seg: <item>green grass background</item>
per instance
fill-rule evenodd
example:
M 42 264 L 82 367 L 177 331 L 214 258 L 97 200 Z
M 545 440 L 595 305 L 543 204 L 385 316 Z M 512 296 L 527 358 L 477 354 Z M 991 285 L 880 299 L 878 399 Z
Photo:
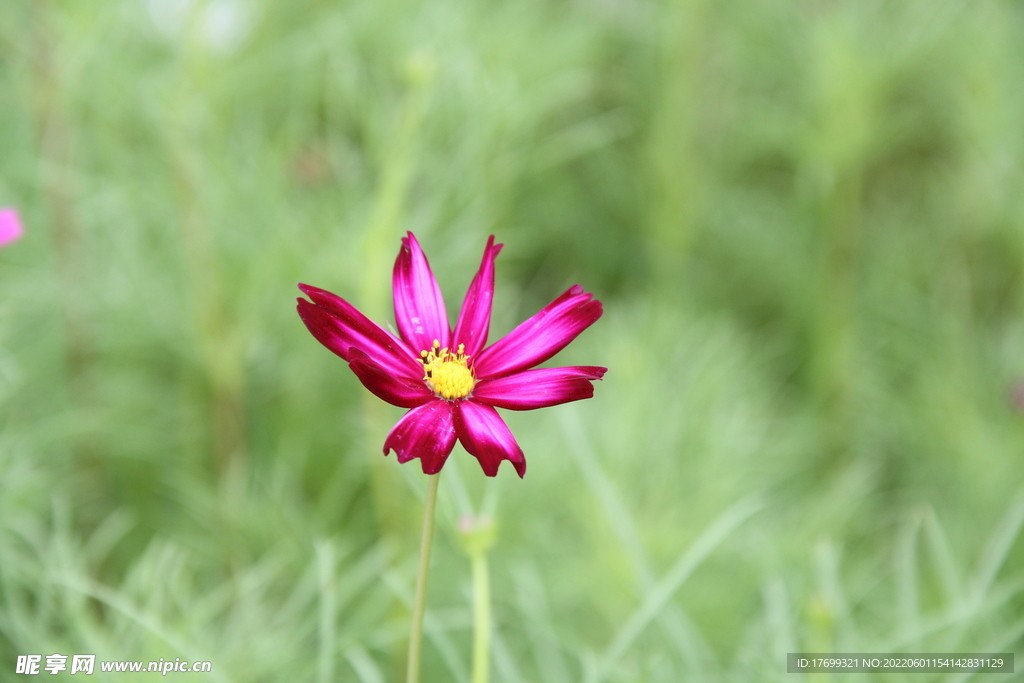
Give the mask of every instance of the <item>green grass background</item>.
M 494 682 L 788 681 L 786 652 L 1018 651 L 1024 643 L 1024 116 L 1024 6 L 1013 0 L 490 0 L 0 1 L 0 204 L 20 208 L 27 236 L 0 253 L 0 680 L 12 680 L 17 654 L 94 653 L 102 660 L 209 659 L 213 674 L 170 676 L 218 681 L 400 681 L 403 669 L 425 477 L 379 452 L 400 411 L 369 396 L 342 362 L 312 339 L 293 310 L 299 280 L 337 292 L 379 321 L 390 319 L 390 267 L 405 229 L 417 233 L 455 312 L 490 233 L 500 240 L 494 340 L 576 281 L 604 301 L 605 317 L 555 360 L 610 368 L 593 401 L 507 416 L 530 462 L 523 482 L 507 466 L 493 481 L 458 447 L 444 469 L 428 608 L 424 682 L 468 682 L 470 639 L 469 565 L 454 531 L 461 516 L 488 513 L 499 527 L 491 562 L 495 621 Z M 814 681 L 1001 681 L 1012 675 L 860 675 L 807 677 Z

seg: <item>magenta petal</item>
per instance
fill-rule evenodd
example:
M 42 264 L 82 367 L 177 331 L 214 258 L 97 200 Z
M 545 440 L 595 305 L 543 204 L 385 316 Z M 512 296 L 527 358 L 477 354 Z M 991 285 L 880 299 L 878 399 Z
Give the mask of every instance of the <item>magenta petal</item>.
M 387 372 L 361 351 L 351 347 L 348 352 L 351 356 L 350 367 L 367 389 L 383 400 L 395 406 L 406 408 L 413 408 L 422 404 L 433 398 L 433 394 L 422 380 L 412 380 L 402 377 L 398 377 Z
M 416 381 L 421 380 L 423 375 L 422 364 L 414 358 L 411 351 L 400 341 L 371 321 L 345 300 L 327 291 L 300 283 L 299 288 L 311 298 L 313 303 L 303 299 L 298 299 L 298 313 L 313 336 L 329 349 L 350 363 L 355 357 L 349 350 L 357 349 L 366 355 L 383 370 L 396 376 Z
M 602 305 L 578 285 L 574 285 L 542 310 L 518 326 L 507 335 L 483 351 L 476 360 L 475 371 L 478 379 L 488 379 L 506 376 L 534 366 L 552 357 L 601 316 L 603 312 Z
M 592 380 L 601 380 L 607 368 L 591 366 L 574 366 L 528 370 L 498 379 L 479 381 L 473 390 L 473 398 L 488 405 L 513 410 L 530 410 L 593 397 L 594 392 Z
M 473 357 L 484 347 L 488 336 L 494 290 L 494 260 L 504 245 L 495 243 L 493 234 L 488 240 L 479 270 L 470 285 L 463 303 L 453 336 L 452 343 L 455 348 L 464 343 L 466 355 Z
M 0 247 L 4 246 L 19 239 L 23 233 L 23 229 L 17 211 L 12 208 L 4 208 L 0 210 Z
M 392 429 L 385 441 L 383 451 L 386 456 L 393 448 L 397 454 L 399 462 L 403 463 L 415 458 L 420 458 L 424 474 L 435 474 L 440 471 L 455 444 L 456 430 L 453 424 L 453 412 L 451 403 L 438 399 L 426 403 L 407 412 Z
M 526 468 L 526 461 L 523 453 L 510 430 L 494 408 L 472 400 L 464 400 L 456 403 L 455 416 L 455 425 L 459 439 L 467 451 L 476 458 L 487 476 L 496 477 L 501 460 L 510 460 L 520 477 L 524 476 Z
M 393 299 L 397 326 L 403 338 L 417 355 L 421 351 L 430 349 L 434 340 L 438 340 L 442 348 L 449 347 L 450 330 L 443 298 L 425 255 L 413 234 L 409 232 L 407 237 L 402 238 L 402 245 L 393 269 Z

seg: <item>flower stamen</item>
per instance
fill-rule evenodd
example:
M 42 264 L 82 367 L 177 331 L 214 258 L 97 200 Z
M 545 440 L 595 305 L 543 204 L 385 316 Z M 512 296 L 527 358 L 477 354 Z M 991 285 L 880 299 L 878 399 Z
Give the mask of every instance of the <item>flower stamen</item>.
M 448 400 L 467 397 L 475 385 L 475 377 L 469 366 L 469 357 L 465 353 L 464 344 L 460 344 L 454 353 L 447 348 L 441 348 L 439 340 L 434 339 L 432 349 L 421 351 L 420 355 L 424 370 L 424 381 L 438 397 Z

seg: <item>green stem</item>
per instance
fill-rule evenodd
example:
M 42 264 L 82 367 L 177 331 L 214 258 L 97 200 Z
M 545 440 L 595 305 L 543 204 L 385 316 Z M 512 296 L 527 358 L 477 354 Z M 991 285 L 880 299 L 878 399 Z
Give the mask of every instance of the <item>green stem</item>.
M 412 623 L 409 644 L 407 672 L 407 683 L 418 683 L 422 642 L 423 620 L 425 611 L 426 585 L 434 526 L 433 522 L 440 474 L 428 476 L 428 485 L 426 497 L 420 549 L 420 553 L 415 592 Z
M 491 613 L 489 575 L 486 550 L 473 554 L 472 560 L 473 597 L 474 617 L 474 639 L 472 673 L 472 683 L 487 683 L 489 671 L 490 630 Z

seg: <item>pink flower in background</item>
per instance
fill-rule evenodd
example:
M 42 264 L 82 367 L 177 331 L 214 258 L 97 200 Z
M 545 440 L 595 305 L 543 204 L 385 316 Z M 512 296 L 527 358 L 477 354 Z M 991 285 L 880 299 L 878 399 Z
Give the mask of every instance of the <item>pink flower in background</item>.
M 12 208 L 0 208 L 0 248 L 8 244 L 15 241 L 21 237 L 23 232 L 22 226 L 17 212 Z
M 496 409 L 530 410 L 593 397 L 593 381 L 603 378 L 607 368 L 590 366 L 531 369 L 555 355 L 602 315 L 602 304 L 576 284 L 496 343 L 486 347 L 494 289 L 494 261 L 502 246 L 489 237 L 480 267 L 466 294 L 454 331 L 450 327 L 443 298 L 423 251 L 411 231 L 403 240 L 393 271 L 394 308 L 400 339 L 371 321 L 347 301 L 329 292 L 303 284 L 298 285 L 311 301 L 299 297 L 297 311 L 311 333 L 326 347 L 344 359 L 366 388 L 386 402 L 409 409 L 391 431 L 384 443 L 384 455 L 395 449 L 400 463 L 419 457 L 425 474 L 439 473 L 457 440 L 478 460 L 487 476 L 495 476 L 502 460 L 510 460 L 521 478 L 526 473 L 525 455 Z

